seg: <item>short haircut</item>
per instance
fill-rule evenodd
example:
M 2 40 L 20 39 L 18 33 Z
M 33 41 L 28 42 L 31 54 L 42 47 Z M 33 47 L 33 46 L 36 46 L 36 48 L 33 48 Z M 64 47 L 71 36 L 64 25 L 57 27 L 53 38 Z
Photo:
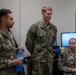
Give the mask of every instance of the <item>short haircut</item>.
M 75 38 L 71 38 L 69 41 L 69 44 L 71 40 L 75 40 L 76 43 L 76 39 Z
M 43 6 L 42 11 L 42 12 L 46 12 L 48 10 L 52 11 L 52 7 L 48 6 Z
M 7 15 L 12 13 L 12 11 L 8 9 L 4 9 L 4 8 L 0 10 L 0 20 L 3 16 L 7 16 Z

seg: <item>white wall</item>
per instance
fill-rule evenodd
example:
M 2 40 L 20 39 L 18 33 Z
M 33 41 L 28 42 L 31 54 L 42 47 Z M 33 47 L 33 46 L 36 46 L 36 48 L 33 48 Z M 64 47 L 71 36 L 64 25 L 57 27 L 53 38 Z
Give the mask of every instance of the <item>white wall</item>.
M 27 32 L 30 26 L 34 23 L 41 20 L 42 17 L 41 12 L 41 8 L 45 5 L 50 5 L 51 1 L 50 0 L 46 1 L 48 0 L 24 0 L 26 1 L 21 1 L 21 45 L 25 47 L 25 41 Z
M 21 37 L 21 44 L 24 45 L 24 39 L 25 41 L 27 31 L 31 24 L 35 23 L 37 21 L 41 20 L 41 10 L 42 6 L 47 5 L 48 5 L 52 6 L 53 10 L 53 14 L 51 22 L 57 26 L 58 32 L 57 39 L 57 43 L 60 47 L 61 43 L 61 34 L 60 36 L 61 32 L 74 32 L 75 30 L 75 16 L 76 4 L 76 0 L 43 0 L 41 1 L 37 0 L 29 1 L 31 0 L 27 0 L 25 1 L 21 1 L 21 10 L 22 8 L 21 13 L 21 28 L 22 26 L 21 30 L 22 28 L 21 32 L 22 33 L 24 33 L 20 35 L 22 36 Z M 25 34 L 24 36 L 23 34 Z
M 32 24 L 40 20 L 41 20 L 42 16 L 41 15 L 41 9 L 44 5 L 48 5 L 52 6 L 53 10 L 53 13 L 51 22 L 57 26 L 58 32 L 57 39 L 57 43 L 60 47 L 61 42 L 61 38 L 60 36 L 61 32 L 71 32 L 75 31 L 76 27 L 75 29 L 75 18 L 76 4 L 76 0 L 10 0 L 4 1 L 6 0 L 0 0 L 0 8 L 7 8 L 12 10 L 14 17 L 15 22 L 14 26 L 12 30 L 12 32 L 19 46 L 21 45 L 22 46 L 26 49 L 25 45 L 24 45 L 25 43 L 26 35 L 29 28 Z M 27 53 L 27 49 L 26 51 L 25 55 Z
M 22 45 L 24 48 L 25 46 L 24 44 L 28 28 L 34 23 L 40 20 L 41 20 L 41 9 L 44 5 L 48 5 L 52 6 L 53 10 L 53 13 L 51 22 L 57 26 L 58 29 L 57 42 L 59 46 L 61 43 L 61 38 L 60 36 L 61 32 L 65 32 L 69 31 L 67 32 L 75 31 L 75 18 L 76 4 L 76 0 L 30 0 L 32 1 L 28 0 L 12 0 L 14 1 L 7 0 L 7 2 L 4 1 L 6 0 L 0 0 L 0 8 L 8 8 L 12 10 L 13 12 L 15 23 L 13 28 L 12 30 L 14 31 L 12 31 L 16 40 L 18 44 L 18 45 Z
M 58 30 L 57 42 L 59 46 L 61 43 L 61 37 L 60 36 L 61 32 L 74 32 L 75 30 L 75 18 L 76 4 L 76 0 L 52 0 L 52 5 L 54 12 L 53 10 L 52 22 L 57 26 Z
M 11 0 L 6 0 L 8 1 L 2 0 L 0 0 L 0 10 L 2 8 L 6 8 L 11 10 L 13 13 L 15 23 L 12 30 L 11 30 L 13 35 L 14 35 L 15 38 L 18 44 L 18 46 L 20 41 L 19 40 L 20 38 L 19 33 L 19 28 L 20 30 L 19 25 L 19 1 Z

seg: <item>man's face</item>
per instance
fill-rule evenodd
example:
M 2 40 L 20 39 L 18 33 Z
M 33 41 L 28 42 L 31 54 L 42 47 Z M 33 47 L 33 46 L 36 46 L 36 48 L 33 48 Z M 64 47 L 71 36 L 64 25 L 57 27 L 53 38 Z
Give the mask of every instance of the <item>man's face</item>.
M 71 49 L 75 49 L 76 47 L 76 43 L 75 39 L 71 39 L 70 42 L 70 47 Z
M 7 28 L 12 28 L 14 23 L 12 14 L 8 14 L 7 18 L 5 20 L 5 24 Z
M 52 11 L 51 10 L 47 10 L 47 11 L 42 13 L 43 17 L 45 21 L 49 22 L 52 16 Z

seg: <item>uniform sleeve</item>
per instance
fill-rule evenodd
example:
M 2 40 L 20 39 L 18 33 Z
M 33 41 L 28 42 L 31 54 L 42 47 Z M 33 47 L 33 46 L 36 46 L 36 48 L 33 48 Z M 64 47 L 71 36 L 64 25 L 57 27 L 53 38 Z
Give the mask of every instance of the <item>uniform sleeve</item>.
M 67 62 L 66 57 L 66 56 L 65 52 L 63 53 L 59 56 L 58 65 L 59 70 L 66 72 L 72 72 L 72 68 L 71 68 L 66 65 L 66 60 Z
M 3 50 L 2 39 L 0 37 L 0 68 L 5 68 L 14 66 L 13 65 L 13 60 L 12 59 L 8 59 L 1 55 L 3 55 L 4 54 L 2 50 Z
M 56 26 L 54 27 L 55 31 L 55 36 L 54 41 L 58 40 L 57 39 L 57 27 Z
M 32 25 L 29 29 L 27 33 L 27 35 L 25 43 L 27 50 L 32 54 L 34 46 L 34 40 L 36 36 L 36 32 L 37 28 L 35 25 Z

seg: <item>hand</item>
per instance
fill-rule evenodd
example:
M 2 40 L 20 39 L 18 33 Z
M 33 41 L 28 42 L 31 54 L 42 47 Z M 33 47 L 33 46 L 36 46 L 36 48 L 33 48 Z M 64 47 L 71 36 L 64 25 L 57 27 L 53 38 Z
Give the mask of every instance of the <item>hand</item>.
M 76 73 L 76 68 L 72 69 L 73 70 L 71 71 Z
M 13 63 L 14 66 L 19 65 L 22 63 L 23 59 L 15 59 L 14 58 Z

